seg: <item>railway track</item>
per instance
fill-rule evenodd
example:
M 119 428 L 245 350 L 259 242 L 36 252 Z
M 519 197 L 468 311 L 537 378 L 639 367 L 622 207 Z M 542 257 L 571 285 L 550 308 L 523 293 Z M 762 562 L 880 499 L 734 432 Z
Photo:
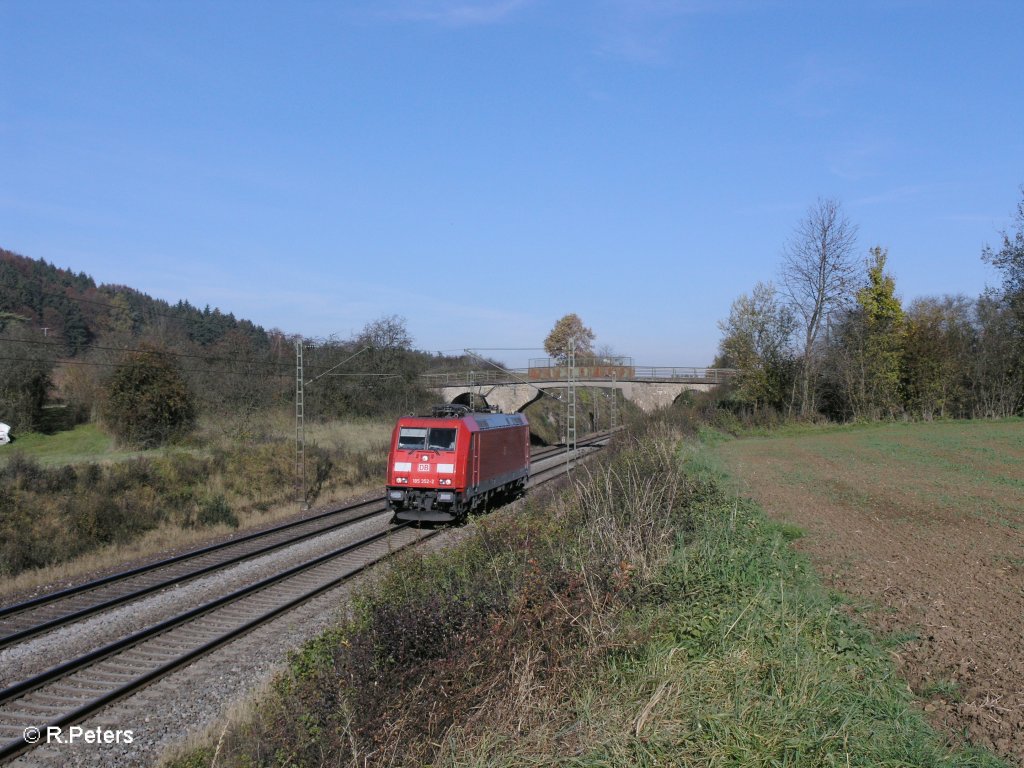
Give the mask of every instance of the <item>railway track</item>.
M 0 650 L 36 636 L 156 592 L 324 534 L 387 513 L 386 499 L 383 495 L 375 499 L 348 505 L 152 563 L 147 565 L 37 597 L 30 600 L 0 608 Z M 557 446 L 534 450 L 530 460 L 539 461 L 565 450 Z M 588 439 L 603 440 L 603 434 Z M 581 447 L 589 444 L 580 440 Z
M 443 531 L 406 524 L 391 526 L 310 560 L 99 647 L 0 690 L 0 763 L 34 747 L 32 733 L 45 735 L 48 728 L 65 729 L 110 704 L 129 695 L 299 605 L 335 587 L 396 552 L 419 543 Z M 382 498 L 336 510 L 108 578 L 30 601 L 26 611 L 57 605 L 80 605 L 67 614 L 92 615 L 173 583 L 210 573 L 231 563 L 376 516 L 388 514 Z M 546 482 L 564 473 L 567 465 L 559 460 L 564 447 L 535 452 L 532 460 L 549 464 L 535 472 L 530 487 Z M 94 596 L 80 604 L 82 596 L 120 584 L 116 594 L 99 601 Z M 602 446 L 608 437 L 601 435 L 579 443 L 580 451 Z M 190 567 L 169 577 L 165 572 L 154 582 L 153 573 L 163 568 L 175 569 L 185 562 Z M 0 614 L 4 618 L 21 615 L 13 605 Z M 47 618 L 61 625 L 78 619 Z M 27 637 L 49 630 L 29 628 Z M 308 523 L 324 524 L 321 529 L 303 527 Z

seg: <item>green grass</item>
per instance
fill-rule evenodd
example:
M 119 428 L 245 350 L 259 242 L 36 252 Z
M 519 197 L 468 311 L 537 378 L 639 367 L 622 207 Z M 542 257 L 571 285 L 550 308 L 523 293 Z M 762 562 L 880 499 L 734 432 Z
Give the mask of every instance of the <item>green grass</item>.
M 956 682 L 948 680 L 938 680 L 928 685 L 922 690 L 921 695 L 923 699 L 940 698 L 949 701 L 960 701 L 962 698 L 962 692 Z
M 104 432 L 95 424 L 83 424 L 68 430 L 50 434 L 30 433 L 18 436 L 12 444 L 0 447 L 0 465 L 15 451 L 35 459 L 45 466 L 54 466 L 92 462 L 104 463 L 122 461 L 143 456 L 162 456 L 168 449 L 135 450 L 118 448 L 113 438 Z M 307 424 L 306 437 L 309 444 L 315 443 L 330 449 L 342 449 L 353 454 L 384 450 L 388 442 L 393 424 L 379 420 L 367 420 Z M 197 434 L 198 441 L 203 444 L 224 442 L 208 427 Z M 294 422 L 281 422 L 280 435 L 291 438 L 294 433 Z M 197 450 L 178 447 L 172 450 Z
M 769 435 L 746 438 L 715 445 L 715 451 L 727 465 L 756 468 L 761 483 L 766 480 L 817 489 L 831 502 L 890 510 L 905 510 L 909 515 L 939 512 L 956 517 L 970 515 L 1017 528 L 1024 522 L 1024 477 L 1019 470 L 1024 462 L 1024 420 L 1015 418 L 1002 420 L 950 421 L 853 425 L 833 428 L 799 427 L 781 429 Z
M 828 765 L 997 766 L 1003 763 L 981 751 L 951 751 L 920 717 L 885 652 L 868 632 L 837 611 L 806 562 L 785 545 L 792 533 L 768 522 L 756 507 L 740 502 L 734 513 L 706 519 L 695 546 L 677 551 L 662 579 L 667 588 L 658 603 L 639 616 L 633 634 L 649 639 L 611 661 L 578 701 L 610 704 L 577 708 L 598 741 L 570 764 L 592 766 L 657 765 L 816 766 Z
M 512 526 L 487 522 L 468 530 L 462 545 L 424 560 L 412 557 L 392 567 L 382 588 L 358 604 L 354 625 L 310 644 L 257 708 L 258 718 L 228 730 L 232 753 L 221 752 L 221 765 L 249 765 L 255 754 L 273 754 L 279 763 L 314 764 L 326 753 L 344 764 L 385 765 L 427 763 L 440 766 L 876 766 L 973 767 L 1005 765 L 986 752 L 951 748 L 919 715 L 905 682 L 898 677 L 886 645 L 851 618 L 790 543 L 801 535 L 800 528 L 772 523 L 757 505 L 725 490 L 716 455 L 700 443 L 671 444 L 663 439 L 638 446 L 660 461 L 631 464 L 619 457 L 570 492 L 518 511 Z M 632 537 L 672 514 L 673 526 L 660 555 L 643 565 L 639 558 L 654 548 L 631 546 Z M 381 707 L 389 735 L 379 741 L 362 741 L 352 725 L 371 707 Z M 605 594 L 595 573 L 614 564 Z M 208 745 L 176 764 L 182 766 L 212 751 Z M 608 524 L 629 503 L 620 529 Z M 389 690 L 382 667 L 402 683 Z M 587 511 L 575 528 L 573 508 Z M 415 642 L 423 643 L 419 656 L 408 655 Z M 658 499 L 675 500 L 662 512 Z M 631 477 L 617 494 L 608 491 Z M 955 693 L 941 684 L 935 694 Z M 445 725 L 443 712 L 456 715 Z
M 0 447 L 0 462 L 4 462 L 9 455 L 18 452 L 38 460 L 41 464 L 52 466 L 90 462 L 100 462 L 119 461 L 145 455 L 159 454 L 160 450 L 146 451 L 118 450 L 112 437 L 106 434 L 95 424 L 83 424 L 69 430 L 51 434 L 31 433 L 19 435 L 14 443 Z
M 266 515 L 284 515 L 294 494 L 294 434 L 235 441 L 209 424 L 190 437 L 190 444 L 144 451 L 122 450 L 94 424 L 52 434 L 26 434 L 0 452 L 0 575 L 30 578 L 48 568 L 88 569 L 97 557 L 115 562 L 120 548 L 145 547 L 148 540 L 161 548 L 180 531 L 264 523 Z M 311 504 L 322 494 L 359 493 L 382 482 L 386 467 L 388 424 L 369 422 L 310 425 L 307 446 L 307 498 Z

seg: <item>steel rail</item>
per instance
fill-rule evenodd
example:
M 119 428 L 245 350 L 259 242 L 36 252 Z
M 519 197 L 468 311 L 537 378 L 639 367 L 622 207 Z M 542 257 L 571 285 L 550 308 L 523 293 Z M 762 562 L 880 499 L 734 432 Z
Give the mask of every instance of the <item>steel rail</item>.
M 54 682 L 189 623 L 259 592 L 280 584 L 354 551 L 386 538 L 412 525 L 408 523 L 384 530 L 221 597 L 88 653 L 0 691 L 0 707 L 17 700 Z M 396 552 L 419 543 L 443 530 L 437 527 L 376 558 L 358 565 L 342 574 L 298 595 L 211 639 L 206 641 L 139 675 L 128 682 L 102 693 L 72 710 L 35 727 L 44 733 L 50 728 L 63 728 L 79 721 L 111 703 L 127 696 L 213 650 L 349 579 Z M 0 762 L 13 757 L 38 745 L 27 741 L 24 735 L 0 746 Z M 567 469 L 560 463 L 540 471 L 530 486 L 538 485 L 565 474 Z M 580 447 L 601 448 L 608 438 L 604 436 Z M 541 480 L 542 475 L 552 475 Z
M 264 537 L 320 519 L 341 513 L 375 501 L 384 500 L 383 496 L 378 499 L 355 503 L 330 510 L 222 542 L 193 550 L 128 570 L 119 572 L 64 589 L 48 593 L 16 604 L 0 607 L 0 618 L 73 595 L 100 587 L 116 581 L 132 577 L 229 547 L 238 545 L 254 539 Z
M 6 705 L 31 693 L 147 641 L 253 595 L 390 536 L 411 526 L 407 524 L 388 528 L 377 533 L 214 600 L 90 652 L 0 691 L 0 706 Z M 210 651 L 332 588 L 390 555 L 433 536 L 443 529 L 425 530 L 424 534 L 376 558 L 360 564 L 290 600 L 283 602 L 222 634 L 195 647 L 119 686 L 87 701 L 72 711 L 37 726 L 44 734 L 49 727 L 62 728 L 133 692 Z M 21 738 L 0 746 L 0 760 L 7 759 L 34 745 Z
M 4 619 L 10 620 L 35 609 L 75 597 L 137 577 L 234 547 L 241 547 L 256 540 L 265 539 L 291 529 L 311 526 L 311 530 L 253 550 L 244 551 L 237 555 L 130 590 L 0 636 L 0 650 L 25 640 L 166 588 L 262 555 L 386 512 L 386 497 L 381 497 L 347 505 L 188 552 L 37 597 L 30 600 L 0 608 L 0 633 Z M 365 507 L 373 507 L 366 512 L 328 525 L 317 527 L 316 523 Z M 531 460 L 540 460 L 561 450 L 558 446 L 536 450 Z M 598 434 L 587 439 L 600 439 Z
M 343 514 L 363 506 L 374 506 L 372 510 L 320 527 L 315 527 L 296 536 L 236 555 L 225 560 L 219 560 L 192 570 L 188 570 L 156 583 L 135 589 L 70 612 L 61 614 L 48 620 L 0 637 L 0 650 L 33 637 L 81 620 L 95 613 L 99 613 L 121 604 L 200 577 L 208 573 L 287 547 L 387 512 L 382 499 L 376 499 L 369 502 L 364 502 L 337 510 L 330 514 Z M 318 521 L 318 518 L 309 518 L 303 522 Z M 75 597 L 83 593 L 79 592 L 67 597 Z

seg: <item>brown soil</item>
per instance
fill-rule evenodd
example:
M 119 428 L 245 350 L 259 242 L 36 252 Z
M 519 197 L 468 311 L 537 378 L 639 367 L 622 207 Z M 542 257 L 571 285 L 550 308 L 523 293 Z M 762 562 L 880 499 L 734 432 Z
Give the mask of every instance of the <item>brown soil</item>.
M 953 741 L 977 744 L 1024 765 L 1024 531 L 1024 493 L 1012 478 L 1003 493 L 998 486 L 1007 476 L 997 477 L 996 488 L 954 482 L 937 467 L 932 477 L 920 463 L 902 463 L 898 447 L 885 459 L 862 462 L 832 444 L 828 451 L 815 448 L 816 436 L 806 448 L 799 438 L 735 441 L 719 447 L 732 473 L 772 517 L 801 526 L 808 534 L 797 543 L 819 569 L 827 586 L 854 597 L 857 604 L 866 605 L 863 616 L 878 632 L 913 636 L 892 654 L 932 723 L 947 731 Z

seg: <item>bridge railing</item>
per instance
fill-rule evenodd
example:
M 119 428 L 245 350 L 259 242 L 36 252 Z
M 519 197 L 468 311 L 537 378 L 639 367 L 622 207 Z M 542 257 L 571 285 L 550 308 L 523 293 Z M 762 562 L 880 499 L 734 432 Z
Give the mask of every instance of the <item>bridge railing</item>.
M 733 377 L 739 373 L 739 369 L 687 367 L 635 366 L 637 380 L 672 380 L 695 381 L 707 383 L 722 383 Z
M 613 366 L 634 368 L 634 358 L 627 356 L 581 356 L 577 355 L 575 361 L 576 367 L 600 367 Z M 529 365 L 530 369 L 563 367 L 565 363 L 563 359 L 546 357 L 547 358 L 530 358 Z
M 424 374 L 420 375 L 428 387 L 464 386 L 473 386 L 487 384 L 504 384 L 527 379 L 528 369 L 508 369 L 509 372 L 493 370 L 469 371 L 459 371 Z
M 739 373 L 737 369 L 690 367 L 640 366 L 575 366 L 575 378 L 580 382 L 601 380 L 634 381 L 674 381 L 715 384 L 723 383 Z M 568 366 L 532 367 L 528 369 L 511 369 L 507 372 L 498 370 L 466 371 L 425 374 L 421 376 L 427 387 L 468 386 L 506 384 L 526 381 L 531 382 L 546 382 L 563 381 L 569 378 Z

